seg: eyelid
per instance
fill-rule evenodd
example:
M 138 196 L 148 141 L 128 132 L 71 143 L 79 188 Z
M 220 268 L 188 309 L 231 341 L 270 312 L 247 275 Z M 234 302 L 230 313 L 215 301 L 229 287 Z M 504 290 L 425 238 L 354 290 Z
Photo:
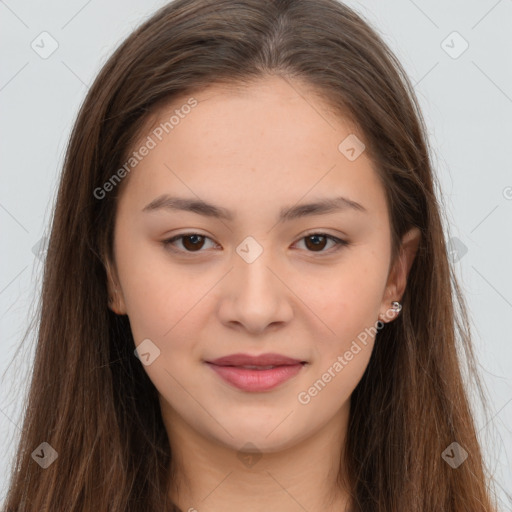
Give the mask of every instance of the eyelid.
M 298 240 L 294 244 L 301 241 L 306 238 L 310 236 L 315 235 L 322 236 L 334 242 L 335 246 L 330 249 L 317 252 L 313 251 L 304 251 L 312 255 L 317 254 L 321 257 L 324 256 L 328 256 L 336 252 L 341 249 L 350 245 L 350 242 L 337 236 L 331 234 L 317 229 L 318 230 L 313 230 L 301 235 Z
M 339 237 L 345 235 L 335 235 L 331 233 L 327 232 L 330 230 L 314 229 L 304 233 L 299 237 L 300 239 L 313 235 L 321 235 L 326 236 L 337 239 L 337 240 L 344 241 L 346 241 Z
M 205 250 L 191 251 L 187 251 L 179 249 L 176 249 L 173 245 L 174 242 L 179 240 L 188 236 L 197 235 L 211 241 L 215 244 L 218 245 L 210 236 L 194 231 L 190 231 L 174 235 L 169 238 L 165 239 L 161 242 L 164 246 L 169 248 L 173 251 L 183 254 L 192 255 L 195 253 L 199 254 L 200 253 L 205 252 Z

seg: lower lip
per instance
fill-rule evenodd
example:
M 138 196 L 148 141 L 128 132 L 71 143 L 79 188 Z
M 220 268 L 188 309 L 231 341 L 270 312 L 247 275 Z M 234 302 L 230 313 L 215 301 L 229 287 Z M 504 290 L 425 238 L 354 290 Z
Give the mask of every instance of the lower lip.
M 295 365 L 279 366 L 272 369 L 262 370 L 254 370 L 231 366 L 219 366 L 211 363 L 207 363 L 222 379 L 234 386 L 245 391 L 256 392 L 269 390 L 274 388 L 298 374 L 304 365 L 299 363 Z

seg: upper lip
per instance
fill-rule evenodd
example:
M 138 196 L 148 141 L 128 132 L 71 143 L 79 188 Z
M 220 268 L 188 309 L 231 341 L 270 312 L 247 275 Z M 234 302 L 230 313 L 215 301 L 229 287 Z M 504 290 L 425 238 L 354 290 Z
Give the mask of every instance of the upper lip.
M 263 354 L 256 356 L 252 356 L 248 354 L 238 353 L 211 360 L 205 362 L 221 366 L 274 366 L 293 365 L 305 363 L 305 361 L 288 357 L 280 354 L 270 353 Z

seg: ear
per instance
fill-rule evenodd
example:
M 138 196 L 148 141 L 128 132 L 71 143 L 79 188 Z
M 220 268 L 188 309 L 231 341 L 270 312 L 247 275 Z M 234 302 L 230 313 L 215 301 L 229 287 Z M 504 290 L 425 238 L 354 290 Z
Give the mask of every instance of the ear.
M 393 320 L 398 313 L 390 313 L 392 300 L 400 302 L 405 291 L 409 273 L 416 255 L 421 238 L 421 232 L 417 227 L 413 227 L 403 236 L 399 252 L 398 259 L 395 261 L 389 274 L 379 316 L 379 319 L 385 322 Z
M 119 315 L 126 315 L 126 307 L 124 297 L 119 282 L 115 265 L 107 259 L 105 265 L 107 276 L 107 286 L 109 299 L 108 302 L 108 307 L 114 312 Z

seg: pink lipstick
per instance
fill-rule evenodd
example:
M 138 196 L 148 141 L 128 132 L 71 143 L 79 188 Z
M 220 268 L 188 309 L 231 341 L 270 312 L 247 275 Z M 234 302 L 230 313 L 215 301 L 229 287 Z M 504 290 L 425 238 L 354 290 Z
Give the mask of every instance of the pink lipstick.
M 222 379 L 234 386 L 245 391 L 252 392 L 258 392 L 270 390 L 274 388 L 298 374 L 306 362 L 299 359 L 295 359 L 277 354 L 268 353 L 257 356 L 251 356 L 247 354 L 234 354 L 209 361 L 205 361 Z

